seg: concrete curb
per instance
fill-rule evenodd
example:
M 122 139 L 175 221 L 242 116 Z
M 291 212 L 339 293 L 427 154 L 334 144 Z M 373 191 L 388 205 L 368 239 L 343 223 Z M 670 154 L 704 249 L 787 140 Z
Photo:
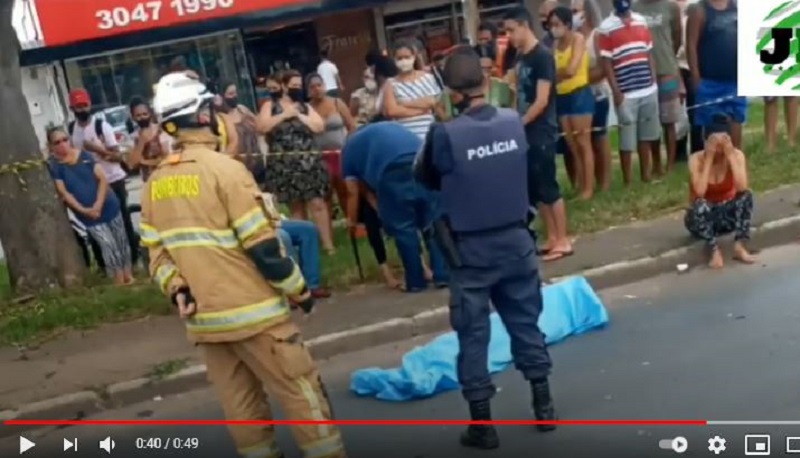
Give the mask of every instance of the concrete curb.
M 25 405 L 17 410 L 0 411 L 0 420 L 25 419 L 79 419 L 97 412 L 142 402 L 158 396 L 167 396 L 202 388 L 208 386 L 205 365 L 192 366 L 159 380 L 143 378 L 114 384 L 95 391 L 83 391 Z M 446 305 L 406 318 L 398 318 L 341 332 L 321 336 L 306 342 L 315 358 L 324 359 L 337 355 L 427 334 L 449 330 L 449 310 Z M 644 258 L 619 262 L 583 271 L 571 276 L 585 276 L 597 290 L 627 284 L 665 273 L 675 271 L 677 264 L 699 265 L 703 260 L 703 253 L 698 244 L 692 244 Z M 800 215 L 765 223 L 754 229 L 752 245 L 756 250 L 795 242 L 800 232 Z M 0 429 L 0 437 L 17 435 L 24 427 Z M 550 279 L 556 281 L 566 277 Z

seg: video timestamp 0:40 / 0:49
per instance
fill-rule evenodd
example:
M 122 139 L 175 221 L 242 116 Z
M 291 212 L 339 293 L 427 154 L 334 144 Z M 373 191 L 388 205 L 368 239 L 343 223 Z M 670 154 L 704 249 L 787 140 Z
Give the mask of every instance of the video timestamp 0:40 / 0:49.
M 135 448 L 141 450 L 194 450 L 199 448 L 200 444 L 199 438 L 193 437 L 166 437 L 162 438 L 158 437 L 145 437 L 135 439 Z

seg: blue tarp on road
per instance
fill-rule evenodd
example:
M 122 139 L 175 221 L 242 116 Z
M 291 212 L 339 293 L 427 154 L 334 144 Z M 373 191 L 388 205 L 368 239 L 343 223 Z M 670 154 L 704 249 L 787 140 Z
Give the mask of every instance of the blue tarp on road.
M 401 367 L 391 369 L 369 368 L 356 371 L 351 376 L 351 390 L 361 396 L 375 397 L 380 400 L 400 402 L 430 397 L 439 393 L 459 388 L 456 372 L 456 358 L 459 346 L 455 332 L 450 332 L 435 339 L 424 346 L 418 347 L 404 355 Z M 575 277 L 543 288 L 544 311 L 540 317 L 539 326 L 546 335 L 548 344 L 556 343 L 572 335 L 578 335 L 606 325 L 609 320 L 607 311 L 598 297 L 584 277 Z M 491 317 L 491 337 L 488 366 L 491 373 L 504 371 L 512 362 L 509 336 L 498 315 L 494 312 Z

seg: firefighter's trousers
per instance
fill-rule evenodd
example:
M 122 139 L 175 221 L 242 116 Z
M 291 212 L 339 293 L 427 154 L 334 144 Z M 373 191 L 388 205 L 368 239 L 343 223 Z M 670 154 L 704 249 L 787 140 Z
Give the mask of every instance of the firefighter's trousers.
M 302 342 L 298 328 L 292 322 L 279 325 L 253 337 L 239 342 L 223 343 L 205 343 L 200 345 L 204 352 L 208 376 L 215 388 L 227 419 L 232 420 L 272 420 L 272 415 L 267 394 L 278 401 L 287 420 L 332 420 L 331 407 L 315 364 L 309 352 Z M 324 425 L 291 426 L 294 437 L 305 458 L 346 458 L 339 430 L 334 426 Z M 231 426 L 230 431 L 240 455 L 246 458 L 277 458 L 282 456 L 275 441 L 274 426 Z

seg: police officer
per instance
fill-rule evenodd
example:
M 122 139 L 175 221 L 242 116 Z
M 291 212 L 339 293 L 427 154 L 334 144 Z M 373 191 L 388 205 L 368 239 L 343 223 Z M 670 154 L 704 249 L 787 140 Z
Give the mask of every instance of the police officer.
M 252 176 L 242 163 L 213 151 L 218 141 L 218 120 L 211 105 L 213 96 L 202 83 L 181 72 L 164 76 L 158 83 L 153 105 L 163 129 L 175 138 L 176 150 L 157 166 L 142 191 L 141 238 L 150 255 L 150 271 L 154 279 L 177 308 L 186 325 L 189 339 L 198 344 L 204 356 L 209 378 L 215 387 L 226 417 L 231 420 L 270 420 L 272 416 L 264 388 L 279 401 L 287 418 L 294 420 L 330 420 L 331 411 L 318 371 L 292 319 L 287 299 L 307 313 L 312 312 L 313 302 L 299 269 L 281 246 L 273 223 L 279 215 L 267 215 L 261 195 Z M 334 426 L 312 425 L 293 426 L 293 433 L 306 458 L 345 458 L 341 435 Z M 276 445 L 273 428 L 262 426 L 232 426 L 230 430 L 240 455 L 253 458 L 283 457 Z
M 538 321 L 542 308 L 541 286 L 534 243 L 527 226 L 529 207 L 527 192 L 527 144 L 523 126 L 516 111 L 489 106 L 485 101 L 484 80 L 478 55 L 470 47 L 458 47 L 447 60 L 443 76 L 454 103 L 462 114 L 451 121 L 433 126 L 415 164 L 415 176 L 427 187 L 441 191 L 444 220 L 437 225 L 437 232 L 446 257 L 451 264 L 451 323 L 459 339 L 460 350 L 457 361 L 457 372 L 473 421 L 491 421 L 490 400 L 496 391 L 486 366 L 490 336 L 490 301 L 498 312 L 511 338 L 511 349 L 515 365 L 530 383 L 535 417 L 542 421 L 553 421 L 556 417 L 548 382 L 551 362 Z M 499 448 L 499 439 L 493 426 L 472 425 L 460 436 L 463 446 L 485 449 Z M 549 431 L 555 428 L 551 425 L 540 425 L 539 430 Z

